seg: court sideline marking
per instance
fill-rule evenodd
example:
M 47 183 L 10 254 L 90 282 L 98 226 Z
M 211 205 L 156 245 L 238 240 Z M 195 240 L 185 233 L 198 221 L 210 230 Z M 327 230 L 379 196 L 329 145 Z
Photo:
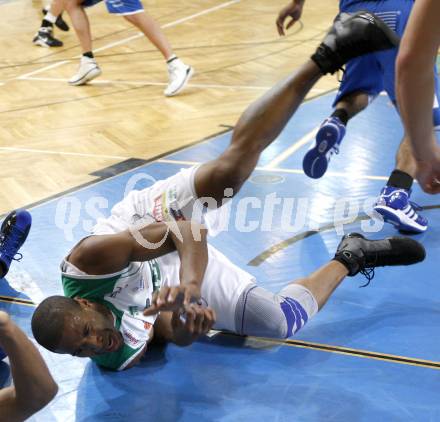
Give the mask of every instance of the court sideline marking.
M 161 26 L 162 30 L 188 21 L 198 17 L 221 9 L 238 3 L 242 0 L 232 0 L 221 4 L 201 11 Z M 21 80 L 25 80 L 29 77 L 60 66 L 70 62 L 72 59 L 65 60 L 56 63 L 16 77 L 12 78 L 12 80 L 16 79 Z M 137 34 L 112 43 L 107 44 L 101 47 L 94 50 L 95 53 L 109 49 L 115 46 L 123 44 L 144 36 L 144 33 L 137 33 Z M 76 58 L 80 58 L 81 55 L 73 57 Z
M 248 336 L 247 338 L 261 342 L 265 342 L 285 346 L 300 348 L 310 349 L 324 352 L 328 352 L 337 354 L 382 361 L 393 363 L 422 367 L 438 370 L 440 370 L 440 362 L 396 355 L 377 352 L 373 352 L 366 350 L 353 348 L 349 348 L 341 346 L 336 346 L 299 340 L 294 340 L 290 339 L 282 340 L 268 338 Z M 242 337 L 244 336 L 229 332 L 219 332 L 225 336 Z

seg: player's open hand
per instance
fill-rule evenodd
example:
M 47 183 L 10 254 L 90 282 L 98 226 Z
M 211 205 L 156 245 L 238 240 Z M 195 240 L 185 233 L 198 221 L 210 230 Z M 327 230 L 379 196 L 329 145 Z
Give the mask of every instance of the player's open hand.
M 183 345 L 192 343 L 194 341 L 199 337 L 206 334 L 213 326 L 216 320 L 216 315 L 214 310 L 208 307 L 204 307 L 195 303 L 191 303 L 183 308 L 183 310 L 174 312 L 171 321 L 175 337 L 180 340 L 179 343 Z
M 154 315 L 161 311 L 175 311 L 179 310 L 193 302 L 197 302 L 200 298 L 200 287 L 194 283 L 188 283 L 172 287 L 164 286 L 154 293 L 151 303 L 151 306 L 145 309 L 143 313 L 146 316 Z
M 282 9 L 279 13 L 276 23 L 277 29 L 280 36 L 285 36 L 285 29 L 288 29 L 296 22 L 301 18 L 303 7 L 303 1 L 292 1 L 291 3 Z M 285 21 L 289 16 L 291 19 L 287 24 L 284 29 L 284 25 Z

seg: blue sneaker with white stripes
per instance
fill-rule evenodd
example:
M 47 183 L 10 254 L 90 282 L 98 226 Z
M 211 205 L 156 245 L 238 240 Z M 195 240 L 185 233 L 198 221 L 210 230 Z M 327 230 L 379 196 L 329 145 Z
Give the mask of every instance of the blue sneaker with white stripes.
M 21 261 L 22 256 L 18 251 L 24 243 L 27 237 L 31 227 L 32 219 L 30 213 L 22 208 L 11 212 L 4 220 L 0 229 L 0 278 L 3 278 L 8 273 L 12 260 Z
M 310 177 L 316 179 L 322 177 L 326 171 L 330 160 L 333 154 L 338 154 L 341 141 L 345 135 L 346 129 L 343 123 L 336 117 L 329 117 L 323 122 L 316 135 L 316 141 L 305 155 L 303 159 L 303 169 L 305 174 Z
M 421 233 L 426 231 L 428 226 L 428 220 L 416 212 L 422 208 L 409 200 L 411 194 L 411 190 L 402 189 L 390 186 L 385 186 L 382 190 L 380 195 L 373 209 L 382 216 L 385 222 L 393 224 L 397 229 L 406 232 Z

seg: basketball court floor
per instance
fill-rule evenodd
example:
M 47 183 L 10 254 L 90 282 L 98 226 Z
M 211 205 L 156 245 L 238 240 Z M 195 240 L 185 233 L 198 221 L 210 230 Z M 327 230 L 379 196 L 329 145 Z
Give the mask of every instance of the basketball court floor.
M 424 263 L 406 268 L 379 269 L 368 287 L 361 275 L 344 280 L 322 311 L 293 338 L 285 341 L 241 337 L 227 333 L 215 333 L 184 349 L 171 345 L 152 349 L 138 367 L 118 373 L 101 370 L 88 360 L 41 351 L 61 389 L 53 402 L 30 420 L 39 421 L 127 421 L 132 419 L 158 421 L 439 421 L 438 393 L 440 386 L 440 345 L 436 333 L 440 324 L 439 273 L 436 260 L 440 252 L 440 197 L 428 196 L 415 184 L 412 200 L 420 204 L 431 225 L 424 235 L 413 236 L 425 245 L 428 254 Z M 8 311 L 23 330 L 30 336 L 30 318 L 36 304 L 46 296 L 62 293 L 58 264 L 73 245 L 89 230 L 98 215 L 108 215 L 112 205 L 122 199 L 128 186 L 143 188 L 184 168 L 216 157 L 229 143 L 233 123 L 245 106 L 279 78 L 281 70 L 262 64 L 267 58 L 231 67 L 226 73 L 218 69 L 213 78 L 204 72 L 193 85 L 228 81 L 237 88 L 190 88 L 183 97 L 164 101 L 156 85 L 149 85 L 144 92 L 151 91 L 152 105 L 138 95 L 145 87 L 145 81 L 134 86 L 132 94 L 113 92 L 114 83 L 96 83 L 80 92 L 71 89 L 71 104 L 53 100 L 68 91 L 58 76 L 49 76 L 54 69 L 45 69 L 39 77 L 53 80 L 12 79 L 17 69 L 8 68 L 0 94 L 3 99 L 1 152 L 6 157 L 0 174 L 8 192 L 21 185 L 16 197 L 5 196 L 2 213 L 19 206 L 28 206 L 35 222 L 23 250 L 24 259 L 13 265 L 7 277 L 0 281 L 0 308 Z M 336 81 L 324 79 L 274 143 L 264 153 L 255 171 L 232 204 L 227 222 L 209 241 L 237 264 L 255 276 L 259 284 L 274 292 L 290 281 L 305 275 L 331 259 L 342 234 L 361 230 L 374 238 L 395 235 L 394 228 L 371 218 L 371 206 L 388 177 L 402 133 L 399 118 L 385 95 L 377 98 L 370 108 L 349 123 L 347 135 L 325 178 L 317 181 L 305 177 L 300 164 L 317 128 L 330 111 Z M 231 6 L 242 17 L 259 13 L 253 32 L 271 22 L 282 3 L 269 6 L 264 3 L 238 2 Z M 310 21 L 304 19 L 304 30 L 316 38 L 331 18 L 329 6 L 323 15 L 311 4 Z M 128 113 L 121 122 L 117 120 L 115 107 L 126 107 L 138 114 L 138 126 L 131 129 Z M 246 80 L 231 82 L 240 65 L 259 68 Z M 223 42 L 213 19 L 212 49 Z M 0 363 L 0 381 L 4 384 L 9 376 L 7 363 Z M 13 109 L 12 90 L 22 89 L 17 101 L 28 102 Z M 273 53 L 273 61 L 299 60 L 295 54 L 281 58 L 282 53 Z M 304 58 L 313 44 L 308 41 L 297 55 Z M 31 107 L 41 116 L 50 116 L 39 125 Z M 98 97 L 100 89 L 112 91 L 106 99 Z M 105 21 L 104 11 L 95 14 L 98 24 Z M 51 103 L 41 107 L 46 93 Z M 302 31 L 282 43 L 295 41 Z M 145 135 L 142 143 L 137 132 L 142 129 Z M 12 9 L 14 1 L 0 5 Z M 250 43 L 257 34 L 240 41 Z M 55 53 L 72 57 L 72 51 Z M 75 107 L 75 96 L 84 96 Z M 113 62 L 115 73 L 122 66 Z M 13 133 L 21 142 L 12 142 Z M 176 134 L 177 141 L 166 144 Z M 105 139 L 114 140 L 107 148 Z M 201 31 L 194 20 L 195 31 Z

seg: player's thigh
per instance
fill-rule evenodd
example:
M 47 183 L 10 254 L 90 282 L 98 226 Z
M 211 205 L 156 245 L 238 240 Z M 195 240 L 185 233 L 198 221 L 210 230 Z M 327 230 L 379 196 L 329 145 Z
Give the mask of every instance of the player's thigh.
M 362 92 L 373 98 L 379 94 L 383 89 L 383 79 L 381 69 L 375 55 L 369 54 L 353 59 L 347 63 L 343 78 L 341 83 L 333 105 L 335 106 L 342 99 L 355 92 Z
M 144 8 L 140 0 L 105 0 L 106 7 L 109 13 L 112 14 L 124 16 L 128 16 L 143 12 Z

